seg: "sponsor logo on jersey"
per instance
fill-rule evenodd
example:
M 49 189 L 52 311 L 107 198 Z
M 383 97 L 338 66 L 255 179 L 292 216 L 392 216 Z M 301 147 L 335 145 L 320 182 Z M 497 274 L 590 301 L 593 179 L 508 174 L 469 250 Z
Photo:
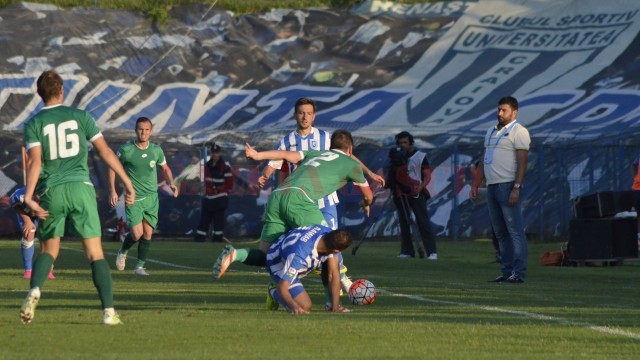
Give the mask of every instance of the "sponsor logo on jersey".
M 148 156 L 146 153 L 144 154 L 141 155 L 142 158 L 146 158 Z

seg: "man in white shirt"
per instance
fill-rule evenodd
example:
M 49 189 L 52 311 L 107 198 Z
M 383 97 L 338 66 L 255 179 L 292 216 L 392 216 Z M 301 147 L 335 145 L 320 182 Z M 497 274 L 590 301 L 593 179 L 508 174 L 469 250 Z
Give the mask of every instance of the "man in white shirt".
M 528 153 L 530 146 L 530 138 L 528 130 L 517 121 L 518 103 L 514 97 L 505 97 L 499 100 L 498 115 L 498 124 L 487 131 L 485 138 L 485 146 L 484 159 L 479 165 L 479 175 L 474 183 L 470 192 L 471 199 L 477 199 L 479 185 L 486 179 L 487 185 L 487 201 L 491 222 L 499 243 L 502 267 L 500 276 L 492 281 L 497 282 L 523 283 L 526 277 L 527 253 L 527 242 L 521 210 L 521 193 L 528 160 Z

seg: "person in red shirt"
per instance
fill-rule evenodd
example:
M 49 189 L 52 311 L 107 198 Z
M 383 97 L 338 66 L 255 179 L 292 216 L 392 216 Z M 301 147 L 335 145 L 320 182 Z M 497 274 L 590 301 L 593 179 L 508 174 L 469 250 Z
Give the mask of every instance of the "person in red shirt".
M 224 214 L 228 206 L 228 197 L 235 183 L 235 178 L 228 163 L 222 158 L 220 146 L 214 143 L 210 146 L 211 155 L 210 159 L 205 163 L 204 172 L 204 181 L 205 193 L 202 199 L 201 212 L 199 224 L 194 239 L 197 242 L 204 242 L 210 225 L 213 224 L 212 242 L 222 242 L 223 240 L 225 219 Z

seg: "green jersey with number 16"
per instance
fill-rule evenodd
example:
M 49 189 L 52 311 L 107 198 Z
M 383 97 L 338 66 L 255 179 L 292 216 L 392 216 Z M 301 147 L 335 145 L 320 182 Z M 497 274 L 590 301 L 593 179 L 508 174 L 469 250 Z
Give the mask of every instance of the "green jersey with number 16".
M 88 164 L 87 165 L 88 153 L 87 141 L 93 141 L 103 135 L 88 112 L 61 105 L 56 105 L 49 107 L 45 107 L 27 122 L 24 128 L 24 140 L 27 150 L 40 145 L 42 149 L 42 168 L 37 188 L 37 193 L 42 193 L 45 189 L 58 184 L 73 182 L 90 182 Z
M 341 188 L 350 181 L 359 186 L 368 186 L 362 170 L 359 163 L 343 152 L 339 150 L 333 149 L 334 150 L 312 151 L 302 152 L 304 157 L 296 170 L 288 177 L 283 182 L 277 189 L 298 188 L 304 191 L 310 199 L 315 201 Z

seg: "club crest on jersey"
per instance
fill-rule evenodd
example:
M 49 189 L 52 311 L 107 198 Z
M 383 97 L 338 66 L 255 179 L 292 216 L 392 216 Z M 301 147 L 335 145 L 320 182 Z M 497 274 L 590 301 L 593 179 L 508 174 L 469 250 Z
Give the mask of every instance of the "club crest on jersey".
M 149 164 L 150 167 L 153 168 L 156 166 L 156 162 L 155 160 L 151 160 Z
M 292 268 L 289 268 L 286 274 L 287 277 L 293 278 L 297 276 L 297 270 Z
M 311 140 L 310 143 L 310 147 L 315 150 L 319 149 L 318 148 L 318 142 L 315 140 Z

